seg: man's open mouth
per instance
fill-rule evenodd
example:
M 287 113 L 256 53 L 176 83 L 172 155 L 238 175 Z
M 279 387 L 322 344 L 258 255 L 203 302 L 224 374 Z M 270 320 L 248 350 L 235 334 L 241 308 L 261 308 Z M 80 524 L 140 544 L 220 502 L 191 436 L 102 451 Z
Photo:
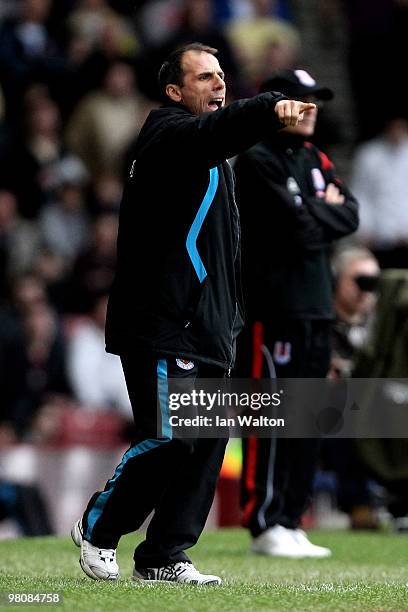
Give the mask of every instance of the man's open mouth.
M 209 102 L 208 105 L 211 110 L 217 110 L 222 107 L 224 99 L 223 97 L 214 97 L 216 98 L 212 98 Z

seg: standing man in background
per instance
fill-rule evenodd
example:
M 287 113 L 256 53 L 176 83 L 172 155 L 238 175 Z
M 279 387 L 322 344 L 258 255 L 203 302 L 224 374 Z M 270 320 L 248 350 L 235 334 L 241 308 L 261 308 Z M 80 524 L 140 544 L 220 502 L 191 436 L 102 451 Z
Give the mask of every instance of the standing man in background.
M 352 195 L 336 176 L 333 165 L 328 158 L 306 139 L 314 134 L 317 112 L 316 106 L 307 111 L 303 121 L 296 126 L 290 126 L 278 133 L 265 132 L 264 140 L 239 157 L 235 165 L 237 198 L 242 220 L 244 289 L 248 319 L 248 333 L 243 336 L 238 355 L 240 360 L 239 375 L 257 378 L 272 377 L 285 378 L 326 378 L 330 362 L 330 323 L 333 317 L 333 290 L 330 266 L 330 248 L 334 241 L 355 231 L 358 224 L 357 203 Z M 243 525 L 251 531 L 253 552 L 270 555 L 296 558 L 330 556 L 329 549 L 312 544 L 299 528 L 302 515 L 310 502 L 319 446 L 318 441 L 313 439 L 249 438 L 243 441 L 244 463 L 242 478 Z M 330 99 L 333 95 L 330 89 L 320 87 L 305 70 L 286 70 L 274 73 L 261 87 L 261 92 L 281 91 L 289 97 L 309 101 Z
M 281 94 L 266 92 L 251 99 L 238 101 L 223 109 L 226 95 L 224 77 L 213 48 L 195 42 L 173 52 L 159 71 L 159 84 L 165 105 L 151 112 L 140 133 L 132 166 L 120 210 L 117 271 L 109 300 L 106 331 L 106 350 L 120 355 L 136 424 L 137 437 L 103 491 L 93 495 L 83 516 L 73 527 L 72 538 L 81 549 L 80 564 L 85 573 L 93 579 L 116 579 L 119 573 L 116 550 L 120 537 L 139 528 L 153 510 L 154 515 L 148 527 L 145 540 L 135 549 L 133 578 L 138 580 L 183 582 L 197 585 L 222 583 L 220 577 L 201 574 L 192 564 L 184 551 L 196 543 L 205 524 L 212 502 L 226 444 L 224 439 L 174 439 L 169 421 L 167 384 L 169 378 L 223 377 L 234 364 L 235 339 L 243 324 L 241 298 L 239 225 L 231 168 L 227 160 L 260 140 L 266 129 L 277 132 L 284 125 L 296 125 L 305 111 L 313 109 L 313 104 L 284 99 Z

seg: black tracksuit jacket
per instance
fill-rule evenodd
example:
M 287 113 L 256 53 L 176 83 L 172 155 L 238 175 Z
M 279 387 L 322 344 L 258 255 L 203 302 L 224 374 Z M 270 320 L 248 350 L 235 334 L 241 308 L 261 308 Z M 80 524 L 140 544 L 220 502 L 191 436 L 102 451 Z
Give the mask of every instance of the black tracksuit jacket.
M 358 226 L 358 206 L 356 200 L 347 188 L 336 176 L 334 167 L 330 160 L 312 144 L 297 135 L 281 132 L 265 139 L 237 158 L 235 167 L 237 203 L 240 209 L 242 230 L 244 292 L 249 320 L 277 323 L 284 318 L 295 319 L 333 319 L 333 284 L 330 266 L 330 250 L 334 241 L 354 232 Z M 327 205 L 322 197 L 328 183 L 335 183 L 346 198 L 342 205 Z
M 106 328 L 106 347 L 109 352 L 121 354 L 131 351 L 147 350 L 162 355 L 173 355 L 200 361 L 226 368 L 233 366 L 235 339 L 243 324 L 243 312 L 240 275 L 240 240 L 239 217 L 234 197 L 233 173 L 227 159 L 249 148 L 263 137 L 266 130 L 278 130 L 282 127 L 274 111 L 275 103 L 285 96 L 269 91 L 247 100 L 237 101 L 222 109 L 199 116 L 191 114 L 185 107 L 171 103 L 150 113 L 139 135 L 134 162 L 125 189 L 120 212 L 116 275 L 109 298 Z

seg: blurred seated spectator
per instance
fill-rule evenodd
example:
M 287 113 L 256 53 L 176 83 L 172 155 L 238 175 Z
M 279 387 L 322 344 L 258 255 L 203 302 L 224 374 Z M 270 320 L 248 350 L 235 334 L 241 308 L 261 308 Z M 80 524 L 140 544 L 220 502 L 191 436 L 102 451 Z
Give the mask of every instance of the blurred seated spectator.
M 87 243 L 89 228 L 88 216 L 85 207 L 85 195 L 84 190 L 87 184 L 88 176 L 86 168 L 78 158 L 72 156 L 64 158 L 57 165 L 58 186 L 56 190 L 56 199 L 45 206 L 40 213 L 39 224 L 44 246 L 52 252 L 69 262 L 75 259 L 85 247 Z
M 36 275 L 29 271 L 29 272 L 20 275 L 14 279 L 10 289 L 9 304 L 9 312 L 18 320 L 19 320 L 38 306 L 46 305 L 47 299 L 44 283 Z
M 239 80 L 239 70 L 235 56 L 228 39 L 221 29 L 214 22 L 214 3 L 210 0 L 184 0 L 181 6 L 181 21 L 178 27 L 159 45 L 147 47 L 138 62 L 138 79 L 140 87 L 153 99 L 160 100 L 157 82 L 157 74 L 163 62 L 174 49 L 192 41 L 199 41 L 204 44 L 217 49 L 219 61 L 223 68 L 227 84 L 227 92 L 230 97 L 243 97 L 244 93 L 243 87 Z
M 93 215 L 97 216 L 104 213 L 112 213 L 118 215 L 123 191 L 123 183 L 113 174 L 109 172 L 106 172 L 96 177 L 92 184 L 92 188 L 89 200 L 90 209 Z M 130 167 L 133 160 L 125 161 L 125 167 L 131 168 Z
M 124 155 L 127 147 L 131 141 L 139 131 L 147 111 L 146 103 L 136 91 L 133 70 L 128 64 L 122 61 L 116 61 L 108 69 L 102 86 L 99 90 L 89 94 L 79 103 L 71 117 L 66 131 L 67 141 L 72 150 L 80 156 L 94 177 L 101 173 L 109 171 L 121 178 L 123 170 Z
M 79 0 L 68 18 L 68 26 L 72 34 L 77 37 L 86 42 L 89 48 L 97 48 L 106 33 L 106 28 L 113 24 L 120 28 L 121 32 L 121 47 L 119 55 L 124 55 L 130 47 L 134 49 L 137 43 L 137 40 L 130 21 L 115 12 L 106 0 Z
M 117 410 L 130 420 L 132 416 L 131 408 L 120 360 L 118 356 L 106 353 L 104 331 L 108 296 L 104 293 L 96 297 L 92 308 L 89 312 L 87 318 L 82 320 L 75 325 L 70 336 L 68 348 L 68 373 L 75 398 L 82 404 L 84 409 L 97 409 L 102 411 Z
M 366 248 L 355 246 L 349 246 L 339 250 L 333 257 L 333 266 L 334 276 L 336 280 L 335 303 L 336 318 L 332 330 L 332 346 L 331 377 L 347 378 L 353 375 L 355 352 L 362 348 L 367 342 L 370 327 L 373 319 L 376 302 L 376 292 L 378 285 L 380 270 L 378 263 L 374 255 Z
M 27 403 L 27 396 L 25 370 L 24 349 L 22 331 L 17 320 L 7 308 L 3 307 L 0 310 L 0 386 L 1 390 L 0 413 L 0 447 L 17 441 L 26 428 L 29 417 L 29 407 Z
M 88 40 L 72 32 L 68 44 L 68 51 L 71 70 L 63 87 L 63 100 L 61 96 L 61 105 L 64 117 L 68 117 L 82 98 L 91 91 L 100 88 L 109 67 L 116 61 L 126 61 L 130 66 L 134 67 L 138 53 L 139 46 L 134 34 L 129 31 L 129 27 L 123 25 L 122 20 L 113 19 L 106 21 L 95 45 L 90 45 Z
M 143 41 L 146 46 L 152 46 L 159 45 L 178 28 L 182 20 L 182 0 L 150 0 L 144 2 L 138 13 L 138 25 L 141 35 Z
M 383 409 L 383 401 L 387 404 L 386 420 L 393 420 L 393 405 L 398 409 L 407 408 L 408 341 L 408 269 L 392 269 L 381 272 L 375 321 L 367 343 L 358 355 L 353 374 L 357 378 L 373 378 L 373 387 L 369 384 L 366 395 L 360 398 L 359 405 L 372 411 Z M 357 441 L 359 453 L 371 474 L 386 490 L 389 496 L 387 508 L 392 518 L 392 524 L 396 531 L 408 532 L 408 441 L 405 435 L 404 423 L 400 419 L 395 423 L 396 429 L 401 435 L 394 438 L 362 438 Z
M 376 138 L 359 146 L 356 151 L 352 169 L 351 189 L 360 203 L 360 226 L 358 234 L 363 243 L 374 252 L 382 268 L 408 268 L 408 201 L 406 185 L 408 173 L 408 122 L 406 118 L 399 117 L 388 120 L 381 134 Z
M 233 48 L 243 71 L 243 76 L 249 83 L 253 92 L 257 92 L 259 85 L 263 78 L 271 72 L 271 66 L 264 64 L 270 60 L 271 51 L 275 62 L 290 61 L 291 65 L 277 66 L 279 68 L 289 68 L 297 62 L 300 49 L 300 34 L 294 25 L 274 15 L 275 5 L 275 0 L 252 0 L 253 16 L 245 19 L 232 19 L 227 26 L 227 32 Z
M 380 270 L 377 260 L 369 250 L 361 247 L 350 246 L 339 249 L 334 255 L 332 263 L 335 281 L 335 305 L 336 317 L 332 330 L 332 355 L 329 376 L 334 379 L 344 379 L 352 376 L 357 352 L 367 343 L 369 331 L 374 315 Z M 349 515 L 351 529 L 377 529 L 379 525 L 370 474 L 358 451 L 358 446 L 355 439 L 339 439 L 324 440 L 322 454 L 324 464 L 335 472 L 337 480 L 337 502 L 340 509 Z
M 65 61 L 62 52 L 48 30 L 47 21 L 51 5 L 51 0 L 23 0 L 19 5 L 19 16 L 15 19 L 5 20 L 0 29 L 0 79 L 4 88 L 7 115 L 12 121 L 17 119 L 21 111 L 21 101 L 26 90 L 32 82 L 42 82 L 48 84 L 53 91 L 57 92 L 60 84 L 63 80 L 65 71 Z
M 60 314 L 65 313 L 69 304 L 69 293 L 68 276 L 72 267 L 72 262 L 68 262 L 60 255 L 49 249 L 42 247 L 32 262 L 32 272 L 43 284 L 46 290 L 46 295 L 51 306 Z
M 283 37 L 281 38 L 267 43 L 260 54 L 260 59 L 258 68 L 259 74 L 259 82 L 261 82 L 267 78 L 274 71 L 285 69 L 294 69 L 299 64 L 299 51 L 298 47 L 293 45 L 290 39 Z
M 40 235 L 38 229 L 34 223 L 27 220 L 23 220 L 18 214 L 17 200 L 14 194 L 9 191 L 0 189 L 0 300 L 5 296 L 8 282 L 14 277 L 24 272 L 28 271 L 32 264 L 33 259 L 40 250 Z
M 26 377 L 33 413 L 44 404 L 49 396 L 56 395 L 68 395 L 70 391 L 66 369 L 66 343 L 58 320 L 48 304 L 44 303 L 36 306 L 25 313 L 22 319 L 22 324 L 26 365 Z
M 67 296 L 67 311 L 74 313 L 88 313 L 97 296 L 104 292 L 109 292 L 114 277 L 116 265 L 116 245 L 118 226 L 118 215 L 105 213 L 99 216 L 94 222 L 90 233 L 89 246 L 83 253 L 79 255 L 74 263 L 69 281 L 69 296 Z
M 34 274 L 25 274 L 15 280 L 11 289 L 9 309 L 2 312 L 4 327 L 0 336 L 0 366 L 0 376 L 10 372 L 9 360 L 14 363 L 12 386 L 7 380 L 10 400 L 2 420 L 7 424 L 11 424 L 17 436 L 29 439 L 33 436 L 34 421 L 45 405 L 58 407 L 64 401 L 59 399 L 69 396 L 70 390 L 66 372 L 66 345 L 57 316 L 49 305 L 43 283 Z
M 60 130 L 61 119 L 57 105 L 48 96 L 48 91 L 41 86 L 35 85 L 26 94 L 26 106 L 24 118 L 25 128 L 22 138 L 16 138 L 10 149 L 1 161 L 0 172 L 0 184 L 9 188 L 15 192 L 18 198 L 19 210 L 24 217 L 31 218 L 36 218 L 42 207 L 53 195 L 59 181 L 58 172 L 58 163 L 69 154 L 62 140 Z

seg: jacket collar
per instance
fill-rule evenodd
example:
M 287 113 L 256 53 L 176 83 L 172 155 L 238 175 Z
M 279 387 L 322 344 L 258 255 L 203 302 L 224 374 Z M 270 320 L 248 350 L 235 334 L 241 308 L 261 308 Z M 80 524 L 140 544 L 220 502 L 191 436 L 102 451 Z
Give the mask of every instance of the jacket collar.
M 180 103 L 176 103 L 169 98 L 162 104 L 161 108 L 176 108 L 185 112 L 191 115 L 194 114 L 182 104 Z

